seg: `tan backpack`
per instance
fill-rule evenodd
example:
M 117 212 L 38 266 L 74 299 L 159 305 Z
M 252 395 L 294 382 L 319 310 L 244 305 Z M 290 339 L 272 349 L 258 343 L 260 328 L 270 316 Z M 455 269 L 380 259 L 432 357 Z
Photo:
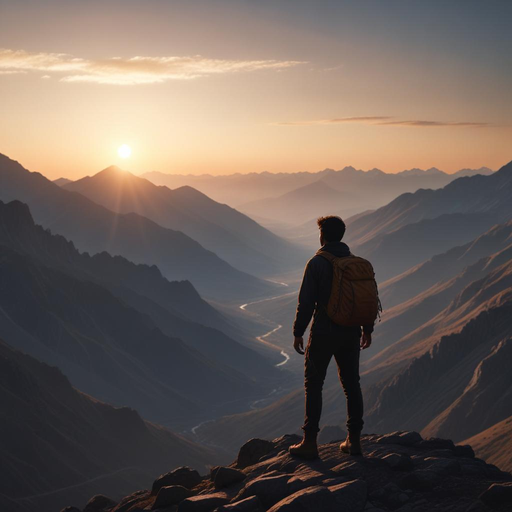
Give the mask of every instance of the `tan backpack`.
M 328 252 L 320 250 L 316 253 L 331 262 L 333 269 L 333 276 L 331 292 L 327 308 L 327 314 L 334 323 L 345 326 L 356 326 L 373 325 L 377 317 L 382 309 L 378 295 L 378 290 L 374 270 L 370 262 L 357 256 L 337 257 Z

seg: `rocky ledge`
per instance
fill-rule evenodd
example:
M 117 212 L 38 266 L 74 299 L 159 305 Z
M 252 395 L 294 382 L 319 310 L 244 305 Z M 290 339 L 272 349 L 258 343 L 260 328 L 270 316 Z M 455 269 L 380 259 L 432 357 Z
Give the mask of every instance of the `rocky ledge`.
M 443 439 L 423 439 L 417 432 L 396 432 L 391 434 L 363 436 L 364 457 L 356 457 L 343 454 L 339 449 L 339 441 L 320 445 L 320 460 L 304 461 L 290 457 L 288 447 L 299 440 L 297 436 L 284 436 L 273 441 L 253 439 L 241 447 L 237 460 L 228 467 L 214 467 L 208 476 L 200 476 L 195 470 L 183 467 L 162 475 L 154 482 L 151 490 L 138 491 L 116 503 L 104 496 L 94 496 L 82 512 L 134 512 L 149 511 L 172 512 L 260 512 L 264 511 L 281 512 L 367 512 L 392 511 L 409 512 L 436 511 L 465 512 L 512 511 L 512 476 L 475 457 L 471 446 L 456 446 L 452 441 Z M 73 507 L 68 507 L 65 512 L 80 512 Z

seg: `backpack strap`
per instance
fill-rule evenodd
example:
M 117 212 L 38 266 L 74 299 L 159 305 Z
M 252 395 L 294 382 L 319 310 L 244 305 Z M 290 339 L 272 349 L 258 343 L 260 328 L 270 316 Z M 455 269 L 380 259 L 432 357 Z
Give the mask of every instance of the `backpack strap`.
M 335 256 L 327 251 L 321 250 L 320 248 L 315 254 L 323 257 L 332 263 L 340 257 Z M 351 252 L 349 255 L 349 257 L 353 257 L 354 256 Z
M 337 257 L 326 251 L 320 250 L 318 250 L 315 255 L 321 256 L 328 260 L 329 262 L 333 263 L 337 258 Z

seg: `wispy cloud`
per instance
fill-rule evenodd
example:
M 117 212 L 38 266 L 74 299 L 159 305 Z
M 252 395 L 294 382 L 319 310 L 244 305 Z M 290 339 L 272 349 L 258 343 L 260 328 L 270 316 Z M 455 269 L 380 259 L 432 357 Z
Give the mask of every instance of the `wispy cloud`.
M 360 117 L 351 117 L 315 120 L 282 122 L 272 124 L 283 126 L 298 126 L 321 125 L 330 125 L 355 123 L 382 126 L 399 126 L 422 127 L 470 127 L 485 128 L 495 126 L 485 122 L 472 122 L 468 121 L 458 122 L 436 121 L 428 120 L 402 120 L 389 116 L 364 116 Z
M 231 60 L 206 58 L 199 55 L 191 56 L 144 57 L 136 56 L 130 58 L 84 59 L 61 53 L 32 53 L 21 50 L 0 49 L 0 74 L 37 71 L 58 73 L 64 75 L 59 80 L 67 82 L 89 82 L 102 84 L 123 85 L 151 84 L 174 80 L 188 80 L 212 75 L 265 70 L 281 70 L 306 63 L 301 61 L 255 60 Z

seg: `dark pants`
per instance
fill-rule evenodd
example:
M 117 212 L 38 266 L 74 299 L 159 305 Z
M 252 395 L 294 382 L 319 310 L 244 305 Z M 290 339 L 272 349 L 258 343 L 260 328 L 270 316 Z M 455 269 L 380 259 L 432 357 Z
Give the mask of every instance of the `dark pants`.
M 338 367 L 338 373 L 347 401 L 347 432 L 361 432 L 363 425 L 363 400 L 360 385 L 359 367 L 360 345 L 360 334 L 352 332 L 340 339 L 339 334 L 335 336 L 327 334 L 311 334 L 308 343 L 305 353 L 305 422 L 302 428 L 307 433 L 318 433 L 322 408 L 322 391 L 327 369 L 333 355 Z

